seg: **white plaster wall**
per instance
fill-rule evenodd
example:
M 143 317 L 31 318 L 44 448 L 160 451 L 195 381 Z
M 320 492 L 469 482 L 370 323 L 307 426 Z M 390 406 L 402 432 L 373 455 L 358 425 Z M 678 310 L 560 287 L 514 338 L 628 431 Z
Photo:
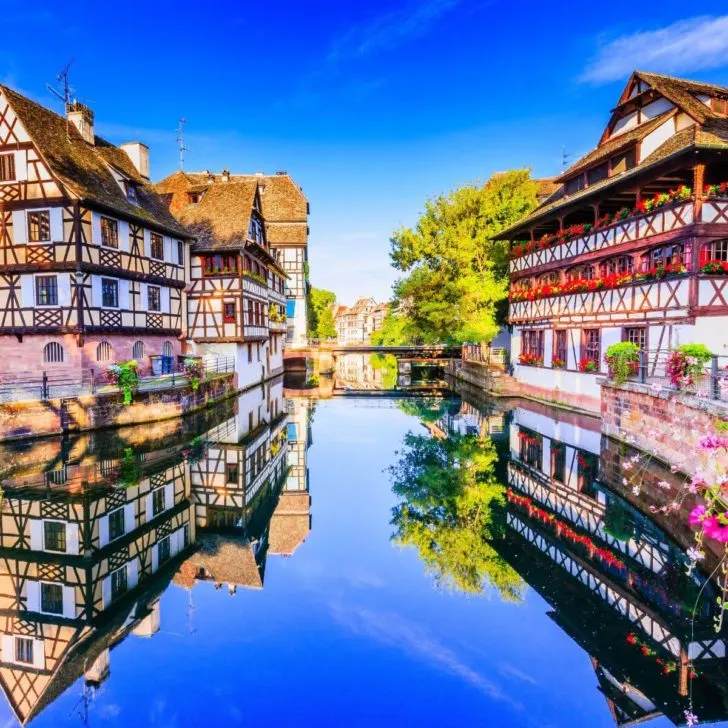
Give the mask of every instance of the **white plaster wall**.
M 645 159 L 675 133 L 675 125 L 674 118 L 668 119 L 644 138 L 640 146 L 640 161 Z
M 600 398 L 600 387 L 596 381 L 604 375 L 550 369 L 539 367 L 532 367 L 516 364 L 514 368 L 514 376 L 519 381 L 532 386 L 553 391 L 555 396 L 560 392 L 583 395 Z
M 662 97 L 643 107 L 641 110 L 643 121 L 652 119 L 674 108 L 674 105 L 669 101 L 663 97 Z
M 714 354 L 728 356 L 728 317 L 724 316 L 706 317 L 697 318 L 695 325 L 677 325 L 673 327 L 672 336 L 672 346 L 676 347 L 688 343 L 700 343 L 706 345 Z M 669 348 L 666 336 L 661 348 Z M 649 343 L 651 347 L 657 347 L 657 341 Z
M 637 111 L 631 113 L 617 121 L 611 136 L 614 137 L 637 126 L 638 116 Z
M 513 412 L 512 424 L 526 427 L 547 437 L 577 448 L 596 454 L 600 452 L 601 435 L 599 430 L 589 430 L 574 424 L 562 422 L 544 414 L 532 411 L 522 407 L 517 407 Z M 511 444 L 519 445 L 517 435 L 511 432 Z

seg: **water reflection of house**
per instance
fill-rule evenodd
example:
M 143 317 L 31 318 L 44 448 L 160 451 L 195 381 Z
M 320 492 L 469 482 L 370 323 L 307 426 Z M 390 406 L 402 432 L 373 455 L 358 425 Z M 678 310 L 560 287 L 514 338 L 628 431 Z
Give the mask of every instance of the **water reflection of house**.
M 383 371 L 372 366 L 370 354 L 347 353 L 336 358 L 334 389 L 364 389 L 377 390 L 382 389 Z
M 1 481 L 4 491 L 0 543 L 0 684 L 18 720 L 25 724 L 85 672 L 91 684 L 102 683 L 109 670 L 109 650 L 134 629 L 149 635 L 158 613 L 155 603 L 171 577 L 172 565 L 188 550 L 195 536 L 186 466 L 179 450 L 164 449 L 141 457 L 128 451 L 112 459 L 99 459 L 92 455 L 72 452 L 58 464 L 40 461 L 17 470 Z

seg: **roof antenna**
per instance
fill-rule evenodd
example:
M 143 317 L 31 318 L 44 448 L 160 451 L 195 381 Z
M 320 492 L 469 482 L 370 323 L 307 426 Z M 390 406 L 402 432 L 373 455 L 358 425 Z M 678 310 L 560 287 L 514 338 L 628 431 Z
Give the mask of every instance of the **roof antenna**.
M 177 130 L 177 137 L 179 157 L 179 169 L 183 170 L 185 152 L 192 151 L 184 145 L 184 139 L 183 135 L 184 129 L 184 125 L 187 123 L 185 118 L 179 118 L 179 124 Z
M 60 90 L 50 84 L 46 84 L 48 90 L 59 99 L 64 102 L 64 114 L 66 111 L 66 107 L 71 103 L 73 90 L 69 83 L 68 77 L 70 68 L 75 59 L 71 59 L 56 77 L 56 82 L 62 86 Z
M 562 170 L 566 170 L 570 165 L 572 155 L 568 152 L 567 152 L 566 148 L 562 146 Z

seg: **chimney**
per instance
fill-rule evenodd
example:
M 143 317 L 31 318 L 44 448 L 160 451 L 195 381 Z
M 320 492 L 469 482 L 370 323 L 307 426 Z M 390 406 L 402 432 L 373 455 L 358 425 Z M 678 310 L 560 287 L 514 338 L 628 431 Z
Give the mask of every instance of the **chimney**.
M 212 174 L 209 170 L 205 170 L 205 174 L 207 175 L 207 181 L 210 185 L 211 184 L 215 182 L 215 179 L 214 174 Z
M 69 122 L 73 123 L 85 141 L 93 146 L 95 141 L 94 128 L 94 114 L 92 110 L 83 104 L 77 101 L 73 101 L 66 105 L 67 118 Z
M 140 142 L 129 142 L 119 146 L 125 152 L 132 162 L 137 171 L 145 180 L 149 181 L 150 177 L 149 172 L 149 148 L 144 144 Z
M 222 182 L 229 182 L 230 180 L 230 171 L 227 169 L 223 169 L 221 173 L 221 176 Z

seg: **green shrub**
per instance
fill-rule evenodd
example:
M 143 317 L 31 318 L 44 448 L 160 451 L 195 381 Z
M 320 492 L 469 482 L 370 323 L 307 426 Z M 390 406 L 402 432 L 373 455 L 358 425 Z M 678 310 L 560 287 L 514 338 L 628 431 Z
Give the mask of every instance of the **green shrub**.
M 622 342 L 610 345 L 605 353 L 605 360 L 608 366 L 610 378 L 614 380 L 618 385 L 627 380 L 630 376 L 637 373 L 639 368 L 639 363 L 640 349 L 635 343 L 629 342 Z

